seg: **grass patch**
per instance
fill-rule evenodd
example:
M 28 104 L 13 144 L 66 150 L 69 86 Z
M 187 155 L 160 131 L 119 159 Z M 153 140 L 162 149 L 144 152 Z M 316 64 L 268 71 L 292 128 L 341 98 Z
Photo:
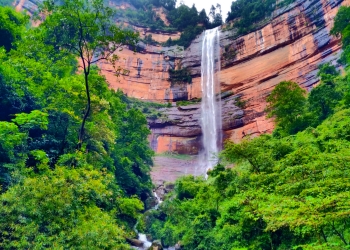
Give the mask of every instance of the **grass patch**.
M 180 154 L 173 152 L 166 152 L 162 153 L 156 153 L 155 156 L 158 157 L 156 156 L 171 158 L 183 160 L 191 160 L 195 157 L 192 155 Z

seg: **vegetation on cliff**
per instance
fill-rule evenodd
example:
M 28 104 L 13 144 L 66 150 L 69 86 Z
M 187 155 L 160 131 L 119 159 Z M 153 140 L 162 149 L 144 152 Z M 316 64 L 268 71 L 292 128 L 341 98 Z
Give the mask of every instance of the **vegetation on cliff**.
M 136 9 L 129 8 L 125 10 L 119 10 L 117 13 L 117 18 L 121 19 L 125 19 L 132 24 L 149 27 L 152 31 L 175 32 L 180 31 L 181 35 L 179 39 L 173 40 L 171 38 L 163 44 L 166 46 L 178 45 L 188 47 L 193 39 L 194 39 L 205 29 L 215 28 L 223 23 L 222 18 L 220 5 L 212 6 L 211 10 L 208 16 L 204 9 L 199 12 L 195 6 L 190 7 L 186 5 L 182 4 L 176 8 L 176 0 L 168 0 L 164 1 L 152 0 L 129 0 L 128 2 Z M 154 9 L 156 7 L 163 7 L 166 13 L 166 17 L 169 22 L 167 26 Z M 153 44 L 155 43 L 148 38 L 148 42 Z
M 228 17 L 226 18 L 226 22 L 234 21 L 232 27 L 237 29 L 237 36 L 246 34 L 250 32 L 259 27 L 259 23 L 271 17 L 273 11 L 278 7 L 284 6 L 293 2 L 293 0 L 285 0 L 281 1 L 271 0 L 267 0 L 263 1 L 259 0 L 237 0 L 232 2 L 231 9 L 228 13 Z
M 103 30 L 110 19 L 103 20 L 103 15 L 113 11 L 101 5 L 102 0 L 75 0 L 65 1 L 66 5 L 54 6 L 48 1 L 45 9 L 50 15 L 36 28 L 29 28 L 29 18 L 17 13 L 12 9 L 0 7 L 1 16 L 5 21 L 0 24 L 2 34 L 9 34 L 8 39 L 1 39 L 0 52 L 0 249 L 37 249 L 41 248 L 66 249 L 129 249 L 124 240 L 134 234 L 132 229 L 143 207 L 142 201 L 151 195 L 152 182 L 149 175 L 153 152 L 149 147 L 147 139 L 149 132 L 146 119 L 142 112 L 129 106 L 127 99 L 121 92 L 110 90 L 104 77 L 100 75 L 97 67 L 92 64 L 93 60 L 106 57 L 105 53 L 113 49 L 111 40 L 118 42 L 122 39 L 136 39 L 135 34 L 108 26 L 110 30 Z M 91 8 L 91 4 L 99 6 L 98 10 Z M 65 17 L 62 13 L 69 13 L 69 7 L 72 14 Z M 87 107 L 87 91 L 90 99 L 90 103 Z M 72 20 L 73 12 L 79 16 Z M 77 52 L 82 61 L 77 62 Z M 85 116 L 85 127 L 81 126 Z M 92 14 L 97 19 L 90 20 Z
M 295 83 L 286 81 L 279 83 L 267 99 L 268 105 L 267 111 L 270 116 L 275 118 L 276 128 L 272 135 L 264 135 L 253 139 L 247 138 L 238 144 L 227 142 L 221 157 L 221 161 L 209 174 L 208 180 L 191 176 L 185 177 L 176 182 L 175 189 L 162 204 L 158 211 L 152 211 L 144 216 L 144 225 L 154 237 L 161 239 L 165 245 L 172 245 L 178 242 L 186 249 L 350 249 L 350 193 L 349 189 L 350 169 L 350 104 L 349 100 L 350 86 L 350 76 L 348 66 L 344 75 L 340 75 L 334 66 L 326 64 L 320 66 L 319 75 L 322 82 L 308 94 Z M 349 24 L 349 16 L 342 14 L 349 12 L 350 7 L 342 7 L 336 17 L 333 32 L 342 36 L 344 52 L 343 58 L 349 66 L 349 45 L 347 44 Z

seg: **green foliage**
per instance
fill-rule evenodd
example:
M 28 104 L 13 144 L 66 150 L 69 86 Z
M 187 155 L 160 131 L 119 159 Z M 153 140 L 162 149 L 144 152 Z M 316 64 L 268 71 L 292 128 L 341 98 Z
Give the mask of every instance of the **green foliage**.
M 169 43 L 168 46 L 178 45 L 183 46 L 186 48 L 190 46 L 191 42 L 200 34 L 204 31 L 204 28 L 201 26 L 187 26 L 181 34 L 179 39 L 177 40 L 173 40 L 172 43 Z
M 144 101 L 134 98 L 129 98 L 124 95 L 121 94 L 121 97 L 123 100 L 127 105 L 128 109 L 134 109 L 138 110 L 144 114 L 147 118 L 152 120 L 160 118 L 164 119 L 168 119 L 165 115 L 161 110 L 163 108 L 169 107 L 169 103 L 167 104 L 151 102 Z
M 272 135 L 263 135 L 254 139 L 246 138 L 240 143 L 227 142 L 222 155 L 222 162 L 209 172 L 207 181 L 189 176 L 176 181 L 175 189 L 161 205 L 159 210 L 145 215 L 144 222 L 148 231 L 155 237 L 161 239 L 165 245 L 173 245 L 179 241 L 183 249 L 211 249 L 320 249 L 349 249 L 350 239 L 350 188 L 349 184 L 350 174 L 350 123 L 349 72 L 342 77 L 333 66 L 326 64 L 320 66 L 319 75 L 322 82 L 308 94 L 295 83 L 283 82 L 277 85 L 268 98 L 268 109 L 270 116 L 274 116 L 277 127 Z
M 100 1 L 93 1 L 86 5 L 81 1 L 65 1 L 64 5 L 57 6 L 47 1 L 41 11 L 51 12 L 39 27 L 24 29 L 24 24 L 17 24 L 19 34 L 8 53 L 0 47 L 0 225 L 0 249 L 39 249 L 43 248 L 62 249 L 129 249 L 124 238 L 134 236 L 133 228 L 143 208 L 142 200 L 146 200 L 151 194 L 152 185 L 149 173 L 153 154 L 147 139 L 149 132 L 145 116 L 138 110 L 130 106 L 131 101 L 120 92 L 110 90 L 105 78 L 101 76 L 97 67 L 93 66 L 94 60 L 106 59 L 107 53 L 115 49 L 118 45 L 135 41 L 136 35 L 129 31 L 123 31 L 112 25 L 108 26 L 110 10 L 101 8 Z M 88 89 L 91 107 L 85 122 L 84 139 L 77 151 L 78 136 L 86 108 L 86 78 L 89 84 Z M 86 65 L 85 71 L 78 70 L 77 56 L 84 58 Z M 9 23 L 17 21 L 13 19 L 5 21 L 6 27 L 13 27 Z M 97 15 L 91 15 L 90 10 L 98 8 Z M 0 13 L 7 13 L 8 9 L 0 7 Z M 80 21 L 84 23 L 83 31 L 79 30 Z M 85 43 L 81 48 L 75 43 Z M 100 30 L 102 26 L 109 30 Z M 24 20 L 28 19 L 18 14 Z
M 187 83 L 191 84 L 192 83 L 192 79 L 190 70 L 188 68 L 184 67 L 184 68 L 177 70 L 169 69 L 169 78 L 172 84 L 173 85 L 177 83 Z
M 147 34 L 143 40 L 146 44 L 154 45 L 158 45 L 159 43 L 153 39 L 151 34 L 148 35 Z
M 25 130 L 29 130 L 31 129 L 38 128 L 43 130 L 47 130 L 48 122 L 48 118 L 47 120 L 48 114 L 43 112 L 42 112 L 38 110 L 33 110 L 30 114 L 26 114 L 22 113 L 18 114 L 15 114 L 16 117 L 11 120 L 15 123 L 21 128 Z
M 248 101 L 249 100 L 242 100 L 241 96 L 240 98 L 239 96 L 235 101 L 235 105 L 238 107 L 243 109 L 246 108 Z
M 153 31 L 161 30 L 170 32 L 174 31 L 174 29 L 167 27 L 164 23 L 162 19 L 158 16 L 154 10 L 153 10 L 151 5 L 149 5 L 142 8 L 135 10 L 129 9 L 117 11 L 116 15 L 118 19 L 126 19 L 132 24 L 149 27 Z M 142 9 L 144 11 L 139 11 Z
M 188 177 L 178 180 L 172 198 L 163 202 L 160 210 L 146 217 L 146 223 L 150 224 L 150 232 L 163 241 L 167 246 L 180 241 L 184 249 L 298 249 L 347 249 L 350 238 L 349 223 L 350 194 L 348 180 L 350 176 L 349 165 L 350 130 L 348 129 L 350 110 L 346 109 L 331 116 L 315 129 L 311 128 L 297 134 L 280 139 L 267 135 L 237 144 L 231 142 L 226 144 L 223 157 L 236 164 L 233 169 L 219 165 L 210 172 L 208 181 L 199 180 L 193 177 Z
M 125 199 L 117 198 L 118 190 L 111 190 L 109 186 L 113 184 L 113 177 L 105 173 L 90 169 L 71 169 L 59 167 L 41 176 L 29 177 L 22 182 L 10 188 L 6 193 L 1 196 L 0 217 L 0 245 L 3 249 L 52 248 L 65 248 L 88 249 L 94 248 L 105 249 L 129 249 L 124 243 L 125 231 L 116 224 L 113 207 L 120 208 L 117 217 L 125 213 Z M 135 199 L 128 202 L 140 203 Z
M 194 98 L 190 100 L 186 100 L 178 101 L 176 102 L 176 106 L 186 106 L 194 104 L 197 104 L 201 102 L 201 98 Z
M 337 36 L 341 36 L 344 53 L 341 55 L 340 62 L 346 65 L 348 65 L 350 61 L 350 47 L 349 49 L 350 41 L 350 27 L 349 23 L 350 19 L 350 7 L 346 6 L 341 6 L 334 20 L 334 25 L 330 33 Z
M 267 102 L 268 104 L 266 109 L 268 113 L 268 117 L 275 117 L 276 125 L 281 128 L 288 133 L 294 133 L 300 130 L 305 128 L 302 114 L 306 103 L 306 91 L 304 90 L 296 83 L 288 81 L 284 81 L 279 83 L 267 98 Z
M 333 113 L 335 107 L 338 103 L 341 98 L 342 98 L 342 94 L 336 90 L 335 86 L 324 83 L 322 83 L 322 84 L 312 90 L 308 98 L 309 103 L 310 111 L 314 112 L 314 113 L 319 121 L 321 121 L 325 119 L 330 115 Z
M 12 0 L 0 0 L 0 6 L 9 6 L 14 2 Z
M 129 9 L 117 11 L 116 17 L 121 20 L 126 20 L 132 24 L 149 27 L 153 31 L 176 32 L 181 30 L 181 35 L 179 39 L 173 40 L 170 38 L 162 46 L 171 46 L 178 45 L 188 47 L 195 38 L 206 29 L 210 29 L 218 26 L 222 24 L 221 8 L 218 4 L 215 8 L 213 5 L 211 11 L 209 14 L 212 18 L 211 22 L 204 9 L 202 11 L 198 12 L 195 6 L 189 7 L 184 4 L 180 4 L 176 9 L 175 6 L 176 1 L 170 0 L 149 0 L 139 1 L 131 0 L 129 1 L 137 10 Z M 162 6 L 167 10 L 166 17 L 171 24 L 167 27 L 160 17 L 154 10 L 154 6 L 158 7 Z M 156 44 L 148 37 L 146 37 L 146 42 L 150 44 Z
M 339 35 L 343 33 L 346 29 L 349 24 L 350 20 L 350 8 L 346 6 L 341 6 L 338 11 L 336 16 L 334 20 L 334 25 L 331 31 L 331 34 L 335 35 Z M 345 46 L 347 46 L 346 43 Z
M 171 158 L 183 160 L 193 160 L 193 156 L 192 155 L 180 154 L 179 154 L 175 152 L 165 152 L 163 153 L 157 153 L 156 156 Z
M 189 177 L 184 177 L 180 179 L 176 182 L 175 189 L 177 197 L 179 200 L 190 199 L 194 198 L 199 190 L 199 189 L 203 183 L 203 179 L 201 178 L 195 178 L 192 176 L 187 176 Z
M 0 8 L 0 48 L 4 47 L 7 52 L 12 48 L 15 46 L 15 42 L 19 41 L 25 28 L 25 26 L 28 22 L 29 18 L 28 17 L 16 12 L 16 11 L 9 7 L 3 7 L 5 8 Z M 5 2 L 3 2 L 5 3 L 0 2 L 0 6 L 7 5 L 9 4 Z
M 263 1 L 259 0 L 237 0 L 232 2 L 231 9 L 228 13 L 228 18 L 227 16 L 226 22 L 234 20 L 233 27 L 237 29 L 237 36 L 246 34 L 250 32 L 259 27 L 259 23 L 270 17 L 272 13 L 276 7 L 276 0 L 267 0 Z M 283 1 L 279 1 L 279 6 L 283 6 L 291 3 L 294 0 L 287 0 Z
M 45 16 L 41 25 L 44 35 L 44 40 L 45 44 L 51 45 L 57 50 L 62 50 L 80 58 L 83 70 L 87 103 L 78 136 L 78 143 L 77 148 L 80 150 L 85 139 L 85 126 L 91 110 L 91 98 L 90 93 L 89 78 L 91 71 L 91 66 L 96 63 L 103 60 L 114 64 L 119 57 L 115 54 L 124 45 L 135 45 L 138 39 L 138 34 L 128 30 L 123 30 L 114 24 L 112 19 L 114 12 L 111 8 L 104 6 L 103 0 L 68 0 L 60 4 L 50 1 L 45 1 L 40 8 L 38 17 Z M 120 68 L 115 70 L 117 76 L 124 70 Z
M 333 81 L 335 77 L 339 76 L 339 71 L 334 67 L 336 66 L 329 64 L 331 63 L 326 63 L 319 66 L 319 71 L 317 75 L 320 77 L 322 82 L 326 84 L 330 84 L 330 85 L 334 84 L 334 81 Z

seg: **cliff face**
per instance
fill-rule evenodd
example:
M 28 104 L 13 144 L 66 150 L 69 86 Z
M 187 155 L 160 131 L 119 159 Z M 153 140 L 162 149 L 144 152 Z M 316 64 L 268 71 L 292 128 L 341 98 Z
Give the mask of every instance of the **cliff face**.
M 172 152 L 176 152 L 180 154 L 189 154 L 194 155 L 199 153 L 202 144 L 201 139 L 201 129 L 200 125 L 201 109 L 200 111 L 201 103 L 191 105 L 160 109 L 160 111 L 167 117 L 164 119 L 149 120 L 149 124 L 152 132 L 150 139 L 152 148 L 157 152 L 160 153 L 171 151 Z M 221 103 L 222 111 L 222 122 L 224 130 L 229 130 L 241 127 L 244 123 L 244 111 L 235 105 L 236 100 L 240 98 L 240 95 L 231 95 L 222 99 Z M 223 137 L 227 140 L 227 135 Z
M 336 62 L 341 52 L 341 46 L 338 39 L 329 35 L 335 16 L 340 5 L 350 5 L 350 0 L 295 0 L 293 4 L 277 10 L 273 14 L 270 19 L 264 21 L 257 30 L 246 35 L 238 37 L 234 29 L 228 30 L 223 25 L 220 39 L 221 55 L 221 70 L 219 77 L 222 91 L 225 97 L 222 102 L 224 133 L 224 139 L 238 141 L 247 135 L 256 136 L 262 133 L 271 132 L 273 128 L 272 120 L 266 118 L 264 113 L 266 97 L 279 82 L 286 80 L 295 81 L 308 90 L 318 83 L 317 68 L 319 64 L 330 62 L 338 66 Z M 202 37 L 200 36 L 185 50 L 180 46 L 167 47 L 153 46 L 142 43 L 136 48 L 126 48 L 118 53 L 120 58 L 116 66 L 126 69 L 124 74 L 118 78 L 114 76 L 114 68 L 107 64 L 100 64 L 103 73 L 106 77 L 112 88 L 120 88 L 129 96 L 145 100 L 164 102 L 178 100 L 184 100 L 201 97 L 200 74 Z M 174 151 L 187 154 L 197 154 L 201 148 L 200 111 L 200 103 L 188 106 L 176 107 L 160 110 L 167 118 L 148 121 L 152 132 L 150 139 L 152 147 L 156 152 Z M 168 69 L 179 69 L 186 66 L 192 74 L 192 83 L 180 82 L 172 82 L 169 78 Z M 151 34 L 153 39 L 164 43 L 170 36 L 173 40 L 179 37 L 180 33 L 172 33 L 152 32 L 144 27 L 133 27 L 140 31 L 141 38 Z M 41 0 L 17 0 L 18 7 L 32 10 L 36 8 L 35 4 Z M 237 99 L 242 104 L 237 106 Z
M 286 80 L 295 81 L 307 90 L 311 90 L 319 81 L 317 75 L 318 65 L 329 62 L 339 67 L 336 62 L 341 52 L 341 46 L 338 39 L 329 35 L 329 31 L 332 27 L 334 18 L 340 5 L 350 5 L 350 0 L 298 0 L 284 8 L 275 11 L 270 21 L 256 31 L 241 37 L 235 37 L 235 30 L 227 30 L 223 27 L 220 41 L 221 51 L 221 64 L 222 68 L 219 77 L 222 91 L 230 91 L 236 95 L 240 95 L 246 104 L 242 111 L 230 101 L 227 107 L 224 99 L 223 104 L 223 109 L 228 108 L 230 112 L 223 115 L 226 116 L 230 114 L 229 121 L 224 127 L 224 138 L 239 142 L 245 136 L 256 136 L 263 133 L 271 132 L 273 128 L 272 120 L 265 117 L 266 97 L 279 82 Z M 181 153 L 185 146 L 193 148 L 186 152 L 196 152 L 193 145 L 202 145 L 193 141 L 199 140 L 201 132 L 193 127 L 187 129 L 188 133 L 178 133 L 174 126 L 181 127 L 177 125 L 163 123 L 164 127 L 161 131 L 151 123 L 154 149 L 159 152 L 172 149 Z M 188 94 L 189 98 L 201 97 L 200 75 L 201 43 L 202 37 L 198 37 L 185 52 L 182 65 L 191 69 L 194 78 L 192 84 L 188 86 Z M 158 144 L 154 143 L 154 137 L 158 138 Z M 167 128 L 173 129 L 170 133 Z

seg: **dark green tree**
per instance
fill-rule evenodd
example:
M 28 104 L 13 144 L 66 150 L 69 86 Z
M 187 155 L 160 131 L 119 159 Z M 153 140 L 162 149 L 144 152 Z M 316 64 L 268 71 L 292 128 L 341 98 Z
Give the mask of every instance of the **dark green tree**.
M 341 6 L 339 9 L 337 14 L 334 20 L 334 25 L 331 31 L 331 34 L 334 35 L 342 35 L 342 34 L 346 28 L 350 23 L 350 8 L 346 6 Z
M 282 128 L 285 132 L 290 133 L 295 133 L 305 128 L 306 125 L 303 122 L 303 114 L 306 102 L 306 91 L 301 88 L 297 83 L 289 81 L 284 81 L 279 83 L 267 98 L 267 106 L 266 110 L 268 114 L 268 117 L 274 117 L 276 122 L 277 126 Z
M 12 0 L 0 0 L 0 6 L 9 6 L 14 2 Z
M 325 83 L 321 83 L 320 85 L 315 88 L 311 91 L 309 96 L 308 99 L 310 110 L 311 111 L 315 114 L 318 120 L 318 121 L 322 121 L 327 118 L 327 117 L 333 113 L 335 107 L 341 99 L 342 97 L 341 93 L 339 93 L 336 89 L 334 85 L 327 84 Z
M 16 11 L 9 7 L 3 7 L 5 8 L 0 8 L 0 48 L 4 47 L 7 52 L 12 48 L 15 46 L 15 42 L 19 40 L 21 37 L 25 29 L 25 25 L 28 23 L 29 17 L 16 12 Z
M 91 108 L 91 102 L 89 80 L 92 65 L 102 60 L 105 60 L 114 63 L 119 57 L 115 54 L 123 45 L 136 43 L 138 35 L 130 30 L 122 30 L 113 23 L 113 17 L 114 13 L 112 9 L 104 5 L 103 0 L 67 0 L 62 4 L 58 5 L 51 1 L 45 1 L 40 10 L 41 15 L 47 16 L 41 25 L 45 30 L 45 42 L 60 49 L 68 51 L 80 58 L 80 63 L 83 69 L 87 102 L 78 137 L 78 149 L 80 149 L 84 141 L 85 127 L 86 121 L 89 116 Z M 121 72 L 122 69 L 117 69 L 117 74 Z
M 334 65 L 331 65 L 330 63 L 326 63 L 321 65 L 317 68 L 319 68 L 319 72 L 317 74 L 320 78 L 323 83 L 330 85 L 334 85 L 334 78 L 338 76 L 339 76 L 340 73 L 339 72 Z

